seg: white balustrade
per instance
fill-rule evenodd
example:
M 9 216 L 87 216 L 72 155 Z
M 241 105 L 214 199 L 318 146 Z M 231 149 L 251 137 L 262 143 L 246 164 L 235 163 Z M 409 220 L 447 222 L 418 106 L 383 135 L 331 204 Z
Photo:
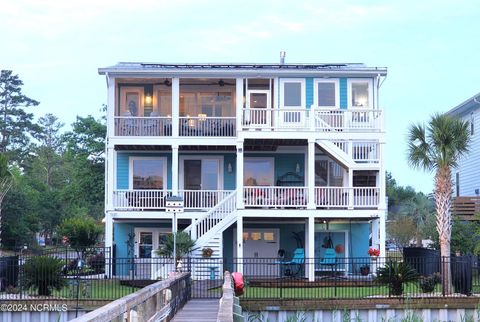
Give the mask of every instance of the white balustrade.
M 184 204 L 185 209 L 210 209 L 214 207 L 233 191 L 221 190 L 179 190 L 179 195 L 183 196 Z
M 380 188 L 374 187 L 356 187 L 352 188 L 346 187 L 315 187 L 315 203 L 317 207 L 324 208 L 374 208 L 379 206 Z
M 179 117 L 179 136 L 199 137 L 229 137 L 236 136 L 236 117 Z
M 352 141 L 353 148 L 352 149 L 353 156 L 352 157 L 355 162 L 364 163 L 378 163 L 380 160 L 379 143 L 375 142 L 360 142 Z
M 209 231 L 227 216 L 236 210 L 236 191 L 231 192 L 221 201 L 213 208 L 209 211 L 202 217 L 199 218 L 193 228 L 196 229 L 196 235 L 197 239 L 201 237 Z M 191 226 L 189 226 L 189 229 L 192 229 Z M 184 231 L 188 231 L 187 229 Z
M 141 210 L 146 209 L 165 209 L 165 201 L 166 197 L 171 195 L 171 190 L 115 190 L 113 196 L 113 205 L 116 210 L 139 209 Z
M 115 119 L 115 135 L 118 136 L 172 136 L 172 121 L 171 117 L 121 117 L 117 116 Z
M 309 109 L 284 109 L 286 108 L 278 109 L 254 108 L 245 108 L 243 111 L 242 127 L 248 129 L 301 129 L 305 129 L 309 127 Z
M 351 108 L 353 109 L 341 110 L 315 110 L 315 127 L 317 131 L 369 131 L 367 132 L 376 131 L 381 131 L 383 128 L 383 117 L 382 110 L 365 109 L 359 110 Z
M 264 186 L 248 186 L 244 188 L 244 203 L 246 207 L 305 207 L 307 204 L 307 195 L 308 187 L 286 187 Z

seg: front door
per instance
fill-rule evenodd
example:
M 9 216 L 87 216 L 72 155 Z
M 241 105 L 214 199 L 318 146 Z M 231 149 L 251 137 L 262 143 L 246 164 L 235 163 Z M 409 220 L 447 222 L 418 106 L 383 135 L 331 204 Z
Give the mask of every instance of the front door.
M 269 90 L 247 90 L 247 111 L 246 115 L 247 121 L 250 127 L 259 128 L 269 128 L 272 126 L 271 107 L 271 95 Z
M 279 238 L 279 229 L 255 229 L 250 228 L 244 229 L 243 238 L 243 251 L 244 275 L 251 276 L 278 277 L 279 271 L 279 265 L 273 263 L 278 260 L 277 259 L 278 250 L 280 249 Z M 237 257 L 236 236 L 236 230 L 234 230 L 234 257 Z
M 173 271 L 173 262 L 166 260 L 163 262 L 153 258 L 158 257 L 155 252 L 164 241 L 168 233 L 166 229 L 150 228 L 135 228 L 135 278 L 142 279 L 155 279 L 159 277 L 164 278 L 167 276 L 169 271 Z M 160 266 L 162 266 L 163 271 L 160 274 Z
M 222 190 L 221 162 L 221 158 L 200 158 L 196 159 L 185 159 L 183 162 L 183 184 L 185 204 L 185 207 L 190 208 L 197 208 L 208 209 L 214 206 L 220 200 L 217 200 L 218 190 Z

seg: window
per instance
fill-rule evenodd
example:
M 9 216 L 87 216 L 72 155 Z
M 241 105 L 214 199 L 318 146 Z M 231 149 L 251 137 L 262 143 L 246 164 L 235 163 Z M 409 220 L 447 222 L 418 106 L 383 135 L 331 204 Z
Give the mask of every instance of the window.
M 280 102 L 281 107 L 286 108 L 300 108 L 305 107 L 305 81 L 302 79 L 282 79 L 280 82 L 280 97 L 281 104 Z
M 456 174 L 456 195 L 457 197 L 460 196 L 460 174 L 458 171 Z
M 153 233 L 151 232 L 140 232 L 139 239 L 139 258 L 150 258 L 151 256 L 153 245 Z
M 165 243 L 166 238 L 170 231 L 168 228 L 149 228 L 137 227 L 134 229 L 135 239 L 135 256 L 139 258 L 150 258 L 155 256 L 154 251 L 158 249 L 161 245 Z
M 119 116 L 143 116 L 144 112 L 144 106 L 143 102 L 144 96 L 144 91 L 143 87 L 138 87 L 124 86 L 120 88 L 120 95 L 121 95 Z
M 470 129 L 471 135 L 474 135 L 474 114 L 475 113 L 471 112 L 470 119 Z
M 274 186 L 274 158 L 245 158 L 244 165 L 244 186 Z
M 339 81 L 330 79 L 316 79 L 314 82 L 314 103 L 316 107 L 339 108 Z
M 166 188 L 166 158 L 131 158 L 131 163 L 130 170 L 131 168 L 130 185 L 131 189 L 162 189 Z
M 349 80 L 349 107 L 369 108 L 373 106 L 372 80 L 366 79 L 362 80 L 358 79 Z

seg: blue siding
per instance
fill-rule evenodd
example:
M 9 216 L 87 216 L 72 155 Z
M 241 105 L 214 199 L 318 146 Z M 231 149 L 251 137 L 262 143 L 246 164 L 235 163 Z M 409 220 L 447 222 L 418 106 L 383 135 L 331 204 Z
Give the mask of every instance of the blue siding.
M 347 109 L 348 103 L 347 84 L 347 78 L 341 78 L 339 79 L 340 103 L 340 108 L 343 109 Z
M 235 190 L 236 188 L 236 154 L 231 153 L 233 154 L 224 154 L 224 190 Z M 230 163 L 232 167 L 232 172 L 228 174 L 228 164 Z
M 346 223 L 344 224 L 329 224 L 329 230 L 333 232 L 334 231 L 342 230 L 347 231 L 347 235 L 348 233 L 350 242 L 348 251 L 350 257 L 367 257 L 368 253 L 367 252 L 369 248 L 370 226 L 368 223 L 357 223 L 350 225 Z M 325 231 L 326 229 L 325 224 L 315 224 L 315 231 Z M 314 245 L 317 247 L 321 247 L 321 245 Z
M 305 87 L 306 93 L 306 107 L 308 110 L 313 103 L 314 91 L 314 87 L 313 78 L 306 78 L 306 89 Z

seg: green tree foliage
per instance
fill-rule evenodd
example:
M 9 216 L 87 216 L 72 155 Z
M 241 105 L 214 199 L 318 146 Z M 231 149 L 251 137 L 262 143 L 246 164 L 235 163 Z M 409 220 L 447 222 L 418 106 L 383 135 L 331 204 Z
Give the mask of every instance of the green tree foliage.
M 103 229 L 97 224 L 93 218 L 86 216 L 77 215 L 77 216 L 72 217 L 64 220 L 59 228 L 59 232 L 62 236 L 66 236 L 71 247 L 78 252 L 84 252 L 88 248 L 94 246 L 97 242 L 99 236 Z
M 188 233 L 182 231 L 176 232 L 176 258 L 179 259 L 184 256 L 188 254 L 194 250 L 195 241 L 193 241 Z M 169 256 L 169 257 L 173 256 L 174 249 L 173 244 L 174 246 L 174 239 L 173 234 L 168 234 L 164 242 L 160 246 L 158 250 L 156 250 L 157 255 L 164 256 Z
M 10 70 L 0 70 L 0 152 L 8 154 L 9 159 L 19 162 L 21 162 L 27 151 L 29 139 L 28 134 L 36 132 L 37 126 L 33 122 L 33 114 L 25 112 L 24 108 L 33 106 L 37 106 L 39 102 L 26 96 L 22 92 L 23 81 Z
M 387 231 L 389 235 L 394 241 L 397 247 L 401 249 L 410 245 L 410 241 L 416 236 L 417 230 L 414 222 L 412 218 L 406 216 L 402 216 L 397 219 L 388 225 Z
M 392 261 L 388 261 L 386 265 L 377 269 L 377 274 L 376 281 L 381 284 L 387 285 L 391 294 L 398 296 L 403 294 L 403 288 L 404 284 L 413 282 L 417 281 L 419 277 L 416 271 L 410 266 L 406 262 Z

